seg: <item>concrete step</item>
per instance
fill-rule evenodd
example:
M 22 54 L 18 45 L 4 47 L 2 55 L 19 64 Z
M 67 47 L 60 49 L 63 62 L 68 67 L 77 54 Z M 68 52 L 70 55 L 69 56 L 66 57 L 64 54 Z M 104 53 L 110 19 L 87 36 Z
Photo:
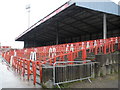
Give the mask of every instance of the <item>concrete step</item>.
M 87 56 L 87 58 L 85 59 L 90 60 L 94 60 L 95 59 L 95 55 L 90 55 L 92 56 Z M 73 60 L 78 61 L 82 60 L 82 57 L 78 57 Z

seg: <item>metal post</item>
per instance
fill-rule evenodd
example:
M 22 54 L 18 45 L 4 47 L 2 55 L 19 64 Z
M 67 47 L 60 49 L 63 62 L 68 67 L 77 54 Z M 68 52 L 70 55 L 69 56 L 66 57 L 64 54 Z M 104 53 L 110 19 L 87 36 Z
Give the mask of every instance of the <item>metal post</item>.
M 28 29 L 30 26 L 30 9 L 28 12 Z
M 28 29 L 30 26 L 30 7 L 31 9 L 30 5 L 30 4 L 26 6 L 26 9 L 28 13 Z
M 55 69 L 56 61 L 53 65 L 53 83 L 55 86 Z
M 57 22 L 56 34 L 56 45 L 60 44 L 59 43 L 59 23 Z
M 107 37 L 107 25 L 106 18 L 106 14 L 103 14 L 103 39 L 106 39 Z

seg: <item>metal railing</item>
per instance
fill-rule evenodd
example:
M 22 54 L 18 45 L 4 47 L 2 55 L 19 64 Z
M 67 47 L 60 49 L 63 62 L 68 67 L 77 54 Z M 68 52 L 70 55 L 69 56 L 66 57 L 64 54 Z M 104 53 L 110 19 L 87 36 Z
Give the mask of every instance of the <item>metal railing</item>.
M 59 62 L 55 62 L 53 66 L 53 83 L 54 85 L 58 85 L 58 87 L 60 87 L 59 84 L 67 83 L 81 80 L 87 79 L 91 82 L 90 78 L 93 78 L 94 76 L 94 67 L 93 69 L 94 62 L 89 61 L 91 60 L 86 60 L 84 61 L 69 61 Z M 73 63 L 75 64 L 70 64 Z
M 16 50 L 10 50 L 7 52 L 1 54 L 5 54 L 3 55 L 7 56 L 5 55 L 10 56 L 17 56 L 22 58 L 31 59 L 32 56 L 32 59 L 41 61 L 41 60 L 45 61 L 52 58 L 56 57 L 56 56 L 68 53 L 73 52 L 80 50 L 89 50 L 89 53 L 94 52 L 95 56 L 96 54 L 97 56 L 98 52 L 103 52 L 101 53 L 105 54 L 109 53 L 114 52 L 114 47 L 116 43 L 118 46 L 119 51 L 120 49 L 120 37 L 111 37 L 113 38 L 104 39 L 92 40 L 81 42 L 72 43 L 64 44 L 57 45 L 47 46 L 32 48 L 27 48 Z M 84 53 L 83 57 L 84 59 L 84 55 L 85 55 Z M 108 51 L 105 50 L 108 49 Z
M 57 45 L 42 47 L 33 48 L 17 50 L 11 50 L 7 52 L 2 53 L 2 57 L 4 57 L 8 63 L 11 63 L 13 67 L 19 73 L 23 75 L 24 75 L 25 72 L 27 72 L 28 79 L 29 81 L 30 75 L 31 73 L 34 79 L 34 85 L 36 82 L 36 67 L 38 67 L 40 75 L 40 82 L 42 82 L 42 65 L 47 64 L 54 67 L 54 69 L 58 66 L 70 67 L 68 66 L 71 65 L 80 65 L 80 66 L 89 64 L 92 65 L 92 62 L 86 61 L 87 54 L 88 52 L 85 51 L 89 50 L 89 53 L 94 52 L 95 55 L 97 55 L 100 50 L 103 54 L 105 54 L 113 52 L 118 49 L 119 51 L 120 49 L 120 37 L 115 37 L 113 38 L 103 39 L 87 41 L 83 42 L 72 43 Z M 56 82 L 56 75 L 54 75 L 54 84 L 57 84 L 75 81 L 78 80 L 87 79 L 91 78 L 90 74 L 88 77 L 81 78 L 81 77 L 73 79 L 71 78 L 70 80 L 68 79 L 62 81 Z M 32 52 L 36 52 L 36 58 L 39 58 L 36 61 L 30 60 L 30 53 Z M 83 61 L 74 61 L 74 59 L 78 57 L 78 53 L 81 52 L 82 52 L 82 54 L 81 56 Z M 50 50 L 48 49 L 53 48 L 57 50 L 53 50 L 57 53 L 53 55 L 55 57 L 50 57 L 52 56 L 48 54 L 51 54 L 55 52 L 53 52 L 49 53 Z M 32 63 L 32 69 L 30 69 L 30 63 Z M 115 45 L 117 45 L 117 49 L 115 49 Z M 56 73 L 55 69 L 53 73 Z M 59 60 L 56 59 L 60 58 L 59 59 Z M 82 63 L 85 62 L 87 62 L 86 63 Z M 68 78 L 67 75 L 66 77 Z M 52 49 L 51 51 L 53 51 Z M 48 55 L 49 57 L 48 59 Z M 67 57 L 67 61 L 66 59 Z

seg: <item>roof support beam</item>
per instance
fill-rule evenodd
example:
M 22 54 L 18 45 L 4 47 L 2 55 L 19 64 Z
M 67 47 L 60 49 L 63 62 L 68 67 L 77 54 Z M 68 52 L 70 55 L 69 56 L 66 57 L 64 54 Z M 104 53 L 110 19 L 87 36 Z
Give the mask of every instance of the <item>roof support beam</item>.
M 117 28 L 120 28 L 120 26 L 114 24 L 108 20 L 106 20 L 107 22 Z
M 41 33 L 41 35 L 44 34 L 44 33 L 48 35 L 50 35 L 50 38 L 55 38 L 56 37 L 56 33 L 53 34 L 54 33 L 44 32 L 42 31 L 43 33 Z M 53 29 L 50 29 L 49 26 L 46 27 L 47 29 L 52 30 L 53 32 L 55 32 L 56 28 L 57 28 L 56 25 L 54 25 L 52 24 L 52 27 L 54 27 Z M 68 36 L 68 34 L 64 34 L 63 32 L 62 35 L 59 33 L 59 37 L 61 37 L 64 38 L 64 36 Z M 58 27 L 59 28 L 59 32 L 61 30 L 67 31 L 60 27 Z M 63 36 L 63 35 L 65 35 Z M 54 29 L 54 30 L 53 29 Z M 38 35 L 39 35 L 39 34 Z M 72 35 L 72 34 L 71 34 Z M 49 37 L 49 36 L 48 37 Z
M 42 39 L 41 38 L 45 41 L 49 39 L 52 40 L 49 38 L 51 37 L 41 36 L 36 38 L 40 39 Z M 42 40 L 38 40 L 40 41 Z
M 70 36 L 70 37 L 73 37 L 75 35 L 76 36 L 77 35 L 77 36 L 80 36 L 82 34 L 74 33 L 75 32 L 70 31 L 61 27 L 58 27 L 59 28 L 59 31 L 64 30 L 64 32 L 66 32 L 69 33 L 69 35 L 68 34 L 64 34 L 62 33 L 65 36 L 66 36 L 64 37 L 65 38 L 65 37 L 69 37 Z M 59 35 L 61 37 L 61 35 L 60 32 L 59 32 Z M 54 25 L 51 26 L 56 27 Z M 61 22 L 58 22 L 58 23 L 61 23 Z M 82 32 L 81 32 L 82 33 Z M 83 34 L 82 35 L 83 35 Z
M 59 22 L 57 22 L 56 35 L 56 45 L 60 44 L 59 43 Z
M 63 35 L 68 37 L 69 36 L 73 36 L 73 34 L 78 35 L 80 34 L 76 33 L 75 33 L 68 30 L 61 27 L 59 27 L 59 31 L 64 30 L 64 31 L 70 33 L 68 34 L 63 34 L 62 32 Z M 62 36 L 59 32 L 59 36 L 62 37 Z M 56 27 L 54 25 L 51 26 Z M 59 23 L 61 23 L 60 21 Z
M 106 19 L 106 23 L 107 22 L 116 28 L 120 28 L 120 26 L 118 25 L 113 24 L 113 23 Z M 102 19 L 100 14 L 100 16 L 96 14 L 94 14 L 92 11 L 91 14 L 95 15 L 96 15 L 98 19 L 103 20 L 103 18 Z M 89 11 L 88 11 L 89 13 L 91 12 Z M 107 13 L 106 15 L 108 16 Z M 101 15 L 103 16 L 103 14 Z
M 59 37 L 61 37 L 64 38 L 64 36 L 70 36 L 67 34 L 62 33 L 62 35 L 59 33 Z M 55 25 L 52 23 L 52 25 L 51 26 L 53 27 L 54 30 L 56 30 L 57 27 L 56 27 L 57 25 Z M 65 29 L 62 28 L 60 26 L 58 27 L 59 28 L 59 31 L 63 30 L 66 31 Z M 46 28 L 50 29 L 49 27 Z M 63 35 L 65 35 L 63 36 Z M 58 22 L 59 23 L 59 22 Z M 52 29 L 51 29 L 52 30 Z
M 78 33 L 82 33 L 82 32 L 85 33 L 90 33 L 86 31 L 84 31 L 76 27 L 74 27 L 74 26 L 64 22 L 59 21 L 59 22 L 64 24 L 65 25 L 69 26 L 75 29 L 75 30 L 79 30 L 77 32 L 80 31 L 82 31 Z M 76 33 L 76 34 L 77 34 L 77 33 Z
M 81 34 L 75 33 L 66 29 L 63 29 L 61 26 L 60 29 L 66 31 L 64 32 L 68 32 L 70 36 L 76 35 L 80 35 Z
M 42 36 L 45 36 L 48 38 L 54 38 L 55 36 L 55 34 L 47 33 L 49 32 L 42 32 L 41 34 L 37 33 L 39 34 L 36 33 L 36 37 L 38 35 L 39 36 L 40 34 L 40 38 Z M 45 34 L 46 34 L 47 35 L 45 35 Z
M 76 20 L 77 21 L 79 21 L 91 27 L 96 30 L 100 30 L 100 29 L 82 20 L 85 20 L 81 18 L 78 19 L 74 17 L 70 16 L 68 16 Z
M 106 39 L 107 37 L 107 23 L 106 18 L 106 14 L 103 14 L 103 39 Z

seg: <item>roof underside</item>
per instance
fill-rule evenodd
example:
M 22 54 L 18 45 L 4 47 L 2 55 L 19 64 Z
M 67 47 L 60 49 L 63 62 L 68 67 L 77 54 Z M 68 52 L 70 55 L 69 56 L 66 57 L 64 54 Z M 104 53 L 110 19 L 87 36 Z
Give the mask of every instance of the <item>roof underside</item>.
M 56 33 L 57 29 L 59 33 L 59 38 L 63 38 L 72 37 L 79 35 L 91 34 L 98 32 L 102 32 L 103 28 L 103 12 L 100 10 L 99 12 L 97 7 L 96 10 L 92 9 L 92 6 L 88 6 L 84 7 L 85 4 L 77 3 L 73 3 L 75 4 L 72 4 L 68 7 L 54 16 L 42 23 L 33 28 L 26 33 L 21 36 L 15 40 L 20 41 L 36 41 L 43 42 L 54 41 L 56 38 Z M 107 29 L 110 31 L 115 30 L 120 28 L 119 24 L 120 22 L 120 17 L 119 15 L 115 15 L 116 12 L 113 12 L 111 15 L 110 10 L 108 13 L 107 11 L 105 12 L 107 15 Z M 97 6 L 99 7 L 98 4 Z

